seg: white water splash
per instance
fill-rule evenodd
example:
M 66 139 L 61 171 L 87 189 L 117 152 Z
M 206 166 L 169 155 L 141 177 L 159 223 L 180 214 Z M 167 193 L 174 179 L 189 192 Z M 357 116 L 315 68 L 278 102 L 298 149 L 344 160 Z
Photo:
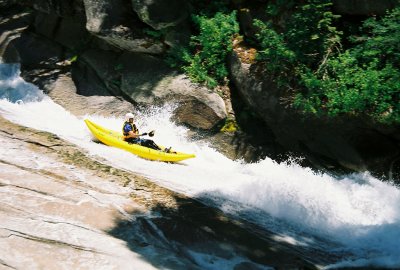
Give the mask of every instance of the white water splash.
M 12 102 L 20 104 L 24 102 L 37 101 L 41 100 L 45 95 L 35 86 L 31 84 L 24 81 L 20 76 L 20 64 L 0 64 L 0 99 L 6 99 Z
M 77 118 L 55 103 L 35 88 L 25 88 L 25 84 L 14 84 L 9 81 L 20 80 L 11 74 L 2 77 L 0 89 L 0 97 L 9 98 L 0 100 L 0 114 L 11 121 L 26 126 L 53 133 L 85 149 L 93 156 L 99 156 L 107 160 L 111 165 L 145 175 L 161 185 L 190 196 L 196 197 L 223 210 L 229 214 L 248 219 L 278 233 L 278 238 L 295 245 L 318 247 L 319 243 L 312 236 L 340 243 L 334 248 L 321 244 L 320 248 L 330 252 L 349 251 L 356 255 L 339 262 L 336 266 L 349 266 L 372 265 L 388 267 L 400 267 L 400 189 L 389 183 L 380 181 L 367 173 L 349 175 L 338 180 L 326 174 L 318 174 L 294 164 L 279 164 L 268 158 L 252 164 L 230 160 L 207 145 L 187 140 L 187 129 L 176 125 L 171 121 L 172 109 L 168 107 L 158 108 L 148 112 L 137 112 L 137 125 L 143 131 L 156 129 L 155 142 L 168 146 L 172 146 L 180 151 L 196 154 L 196 158 L 177 164 L 171 164 L 144 160 L 124 151 L 93 142 L 92 137 L 81 118 Z M 122 114 L 107 118 L 94 115 L 87 115 L 91 120 L 111 129 L 120 130 L 123 120 Z M 28 98 L 21 97 L 20 85 Z M 14 103 L 18 99 L 24 100 L 23 104 Z M 16 91 L 17 98 L 13 96 L 13 86 Z M 2 70 L 7 70 L 6 65 L 2 65 Z M 8 95 L 3 95 L 4 90 Z

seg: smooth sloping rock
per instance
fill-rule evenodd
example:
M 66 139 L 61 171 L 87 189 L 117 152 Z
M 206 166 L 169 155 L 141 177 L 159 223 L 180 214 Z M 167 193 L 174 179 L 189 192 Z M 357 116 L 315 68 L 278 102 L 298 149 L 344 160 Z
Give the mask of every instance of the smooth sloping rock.
M 128 220 L 131 212 L 146 214 L 146 209 L 130 200 L 131 187 L 123 187 L 87 173 L 76 167 L 66 165 L 51 157 L 36 152 L 29 149 L 29 144 L 14 138 L 9 138 L 1 132 L 0 141 L 4 147 L 0 154 L 0 250 L 0 267 L 5 266 L 16 269 L 94 269 L 157 269 L 140 255 L 129 249 L 123 241 L 110 235 L 108 231 L 116 226 L 118 220 Z M 53 145 L 49 144 L 41 151 Z
M 93 90 L 89 87 L 96 87 L 96 85 L 89 84 L 79 79 L 79 85 L 86 92 L 78 92 L 78 91 L 74 82 L 69 74 L 62 74 L 54 80 L 54 82 L 45 90 L 52 99 L 72 113 L 81 116 L 91 114 L 107 116 L 116 116 L 120 115 L 122 120 L 126 112 L 135 110 L 132 104 L 124 100 L 111 95 L 104 88 L 100 88 L 101 86 L 97 84 L 97 88 Z M 91 82 L 93 82 L 93 78 L 91 78 Z

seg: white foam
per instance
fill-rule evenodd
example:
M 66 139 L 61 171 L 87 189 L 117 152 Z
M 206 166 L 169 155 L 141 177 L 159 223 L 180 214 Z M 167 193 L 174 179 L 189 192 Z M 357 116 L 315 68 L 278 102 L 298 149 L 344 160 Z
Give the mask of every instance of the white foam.
M 91 155 L 102 157 L 114 166 L 147 176 L 156 182 L 171 189 L 191 196 L 195 196 L 222 209 L 230 214 L 244 217 L 279 233 L 278 238 L 296 245 L 318 245 L 304 235 L 312 235 L 339 242 L 342 250 L 351 251 L 356 256 L 345 260 L 356 263 L 366 262 L 400 267 L 400 188 L 389 183 L 380 181 L 367 173 L 349 175 L 338 180 L 326 174 L 317 174 L 296 164 L 279 164 L 268 158 L 252 164 L 230 160 L 206 144 L 193 142 L 187 139 L 187 129 L 170 121 L 174 107 L 155 108 L 148 112 L 137 112 L 137 125 L 143 131 L 156 130 L 155 142 L 168 146 L 172 146 L 180 151 L 196 154 L 196 158 L 185 161 L 180 164 L 171 164 L 144 160 L 124 151 L 93 142 L 92 137 L 81 118 L 77 118 L 45 96 L 38 101 L 19 104 L 0 99 L 0 114 L 7 119 L 22 125 L 53 133 L 89 151 Z M 117 115 L 109 118 L 93 115 L 86 116 L 98 124 L 119 131 L 123 122 L 123 115 Z M 283 226 L 276 218 L 286 221 Z M 332 252 L 339 251 L 336 245 Z M 328 245 L 320 247 L 326 249 Z

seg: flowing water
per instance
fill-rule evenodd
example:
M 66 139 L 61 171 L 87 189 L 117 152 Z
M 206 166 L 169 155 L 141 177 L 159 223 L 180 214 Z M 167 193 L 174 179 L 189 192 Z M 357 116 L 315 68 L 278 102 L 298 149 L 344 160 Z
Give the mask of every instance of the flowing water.
M 90 155 L 99 156 L 106 160 L 110 165 L 144 175 L 163 186 L 196 198 L 210 205 L 218 207 L 229 215 L 250 221 L 276 234 L 277 240 L 285 241 L 301 249 L 313 248 L 340 257 L 335 264 L 327 267 L 372 265 L 386 267 L 400 268 L 400 197 L 399 187 L 372 177 L 369 173 L 354 174 L 336 178 L 326 174 L 318 174 L 293 162 L 279 164 L 268 158 L 249 164 L 239 161 L 232 161 L 206 144 L 188 140 L 188 130 L 171 122 L 173 106 L 152 109 L 146 112 L 136 112 L 136 123 L 142 131 L 156 129 L 155 141 L 162 145 L 176 147 L 179 151 L 196 154 L 196 158 L 184 161 L 178 164 L 147 161 L 124 151 L 96 143 L 83 122 L 85 117 L 110 129 L 120 130 L 123 120 L 122 114 L 107 118 L 97 115 L 88 115 L 84 117 L 76 117 L 54 102 L 36 87 L 23 81 L 19 76 L 19 66 L 15 64 L 0 64 L 0 114 L 7 119 L 24 126 L 50 132 L 88 151 Z

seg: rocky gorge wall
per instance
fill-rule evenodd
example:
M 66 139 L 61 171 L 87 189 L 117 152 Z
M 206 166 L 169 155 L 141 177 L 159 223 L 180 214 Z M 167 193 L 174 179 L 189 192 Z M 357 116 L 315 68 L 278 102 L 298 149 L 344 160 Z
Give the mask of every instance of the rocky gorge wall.
M 55 94 L 60 78 L 68 83 L 62 85 L 76 94 L 84 96 L 115 96 L 141 106 L 166 103 L 172 101 L 176 103 L 175 120 L 201 130 L 211 130 L 229 116 L 240 113 L 232 111 L 230 98 L 224 99 L 214 91 L 193 83 L 186 76 L 164 64 L 165 52 L 170 48 L 188 43 L 193 30 L 190 23 L 192 8 L 188 2 L 183 0 L 154 0 L 148 1 L 132 0 L 102 1 L 88 0 L 60 1 L 39 0 L 22 2 L 6 1 L 2 6 L 3 19 L 0 28 L 0 53 L 5 61 L 22 63 L 23 78 L 38 85 L 50 95 Z M 260 65 L 246 63 L 235 49 L 229 59 L 231 90 L 240 93 L 236 96 L 264 122 L 258 131 L 260 139 L 268 142 L 264 154 L 270 154 L 273 148 L 276 154 L 293 151 L 306 158 L 316 167 L 330 170 L 341 169 L 361 171 L 370 170 L 380 176 L 396 177 L 400 170 L 399 149 L 400 131 L 398 126 L 384 126 L 362 118 L 318 119 L 305 118 L 284 105 L 285 93 L 279 93 Z M 348 16 L 367 16 L 371 14 L 381 14 L 397 5 L 398 1 L 344 1 L 334 0 L 333 5 L 335 12 Z M 251 23 L 254 18 L 259 18 L 263 1 L 232 1 L 232 6 L 237 9 L 242 35 L 249 36 L 255 33 Z M 222 145 L 232 141 L 229 136 Z M 125 107 L 115 110 L 122 114 Z
M 289 104 L 293 94 L 289 89 L 282 91 L 267 70 L 268 63 L 261 63 L 254 60 L 255 49 L 251 47 L 240 39 L 235 39 L 234 44 L 234 49 L 229 58 L 230 77 L 232 81 L 232 88 L 238 92 L 241 99 L 261 117 L 268 128 L 268 132 L 278 144 L 304 157 L 312 163 L 314 167 L 332 171 L 370 171 L 379 177 L 399 180 L 400 175 L 400 125 L 386 125 L 379 123 L 365 116 L 341 116 L 333 118 L 304 115 L 293 109 Z M 332 4 L 332 12 L 342 15 L 341 24 L 359 23 L 370 16 L 378 16 L 399 5 L 399 1 L 346 1 L 334 0 Z M 265 20 L 263 11 L 252 1 L 239 1 L 239 11 L 238 15 L 243 35 L 248 38 L 255 38 L 256 29 L 252 23 L 254 19 Z M 277 24 L 284 24 L 282 21 Z
M 73 79 L 79 93 L 86 95 L 95 95 L 100 94 L 121 96 L 133 103 L 142 105 L 161 104 L 172 101 L 178 104 L 176 119 L 180 122 L 202 129 L 209 129 L 225 118 L 227 113 L 222 98 L 204 87 L 191 83 L 185 76 L 167 66 L 159 55 L 165 52 L 167 46 L 182 42 L 180 39 L 189 38 L 188 34 L 184 35 L 182 30 L 187 26 L 185 11 L 185 1 L 168 1 L 168 5 L 160 1 L 136 1 L 96 1 L 41 1 L 25 2 L 21 10 L 33 9 L 18 15 L 12 15 L 2 24 L 3 40 L 2 45 L 3 57 L 6 62 L 18 62 L 22 64 L 23 76 L 50 93 L 56 77 L 60 74 L 66 74 Z M 163 41 L 153 38 L 147 34 L 152 28 L 159 29 L 169 28 Z M 15 6 L 10 4 L 7 9 L 10 13 Z
M 267 77 L 260 77 L 258 69 L 262 67 L 244 62 L 235 51 L 230 58 L 230 68 L 234 84 L 243 97 L 257 112 L 267 124 L 272 131 L 277 142 L 298 153 L 302 154 L 317 167 L 332 170 L 344 168 L 356 171 L 370 170 L 381 175 L 398 172 L 399 146 L 399 127 L 380 125 L 370 120 L 359 117 L 342 117 L 333 119 L 310 117 L 305 117 L 288 108 L 283 101 L 287 95 L 278 90 L 274 82 Z

